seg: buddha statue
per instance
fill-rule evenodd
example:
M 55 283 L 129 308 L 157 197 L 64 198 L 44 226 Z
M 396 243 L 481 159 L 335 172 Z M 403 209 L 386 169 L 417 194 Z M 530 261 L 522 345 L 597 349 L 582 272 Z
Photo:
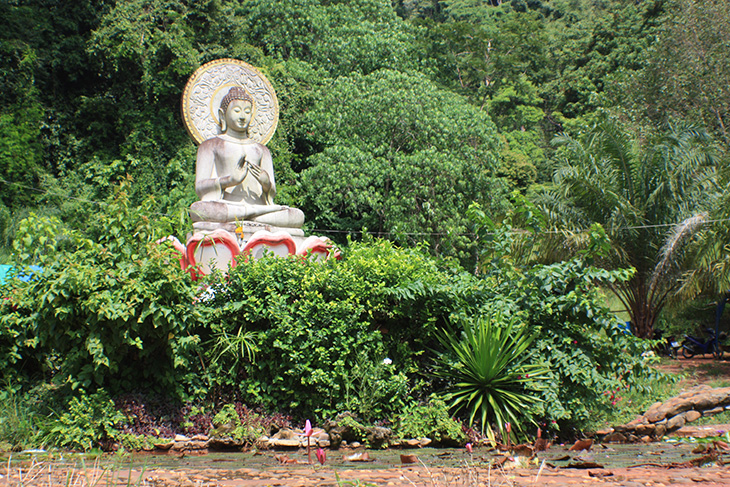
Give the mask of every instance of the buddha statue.
M 218 113 L 221 134 L 203 141 L 198 148 L 196 164 L 195 190 L 199 200 L 191 205 L 190 214 L 196 228 L 211 229 L 217 224 L 225 224 L 241 222 L 251 222 L 278 227 L 282 229 L 300 229 L 304 221 L 302 210 L 274 204 L 276 188 L 271 154 L 267 147 L 251 139 L 248 132 L 255 108 L 253 99 L 242 87 L 232 87 L 222 99 Z

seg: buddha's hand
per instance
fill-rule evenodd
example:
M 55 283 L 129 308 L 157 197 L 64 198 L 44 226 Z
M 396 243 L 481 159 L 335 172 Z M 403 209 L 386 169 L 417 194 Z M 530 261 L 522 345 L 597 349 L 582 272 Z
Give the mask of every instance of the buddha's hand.
M 258 166 L 253 164 L 248 164 L 251 174 L 258 180 L 262 187 L 264 191 L 268 191 L 271 187 L 271 181 L 269 175 L 266 171 L 262 169 Z
M 241 183 L 246 177 L 250 169 L 251 165 L 246 159 L 245 154 L 241 159 L 238 164 L 233 167 L 229 176 L 231 185 L 236 185 Z

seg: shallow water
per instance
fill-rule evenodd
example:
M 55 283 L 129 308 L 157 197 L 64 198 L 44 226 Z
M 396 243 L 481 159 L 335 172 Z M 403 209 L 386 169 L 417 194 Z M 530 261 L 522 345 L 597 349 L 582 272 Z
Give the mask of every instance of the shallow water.
M 29 452 L 0 455 L 0 461 L 10 467 L 35 461 L 73 468 L 96 466 L 122 468 L 138 468 L 235 470 L 245 468 L 260 470 L 301 466 L 308 462 L 306 450 L 286 452 L 247 452 L 213 453 L 205 455 L 187 455 L 180 457 L 173 454 L 157 453 L 74 454 L 57 452 Z M 657 442 L 646 444 L 627 444 L 595 445 L 590 451 L 572 452 L 565 446 L 554 445 L 547 451 L 538 453 L 533 459 L 516 457 L 517 465 L 526 468 L 538 468 L 544 461 L 546 465 L 558 467 L 595 468 L 586 466 L 594 464 L 607 468 L 622 468 L 646 464 L 661 465 L 686 462 L 703 455 L 691 453 L 698 445 L 688 442 Z M 337 469 L 382 469 L 402 466 L 401 455 L 416 455 L 419 465 L 434 467 L 486 466 L 503 458 L 506 454 L 483 448 L 475 448 L 471 455 L 463 449 L 422 448 L 418 449 L 367 450 L 371 461 L 365 462 L 348 461 L 344 458 L 360 452 L 348 450 L 327 451 L 327 467 Z M 285 456 L 300 463 L 282 465 L 275 456 Z M 312 463 L 317 463 L 313 449 L 311 455 Z

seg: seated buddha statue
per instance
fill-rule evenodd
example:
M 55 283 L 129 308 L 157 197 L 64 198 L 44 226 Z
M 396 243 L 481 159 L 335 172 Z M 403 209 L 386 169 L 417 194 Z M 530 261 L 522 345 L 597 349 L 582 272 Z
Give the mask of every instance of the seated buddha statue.
M 234 223 L 244 221 L 254 222 L 284 228 L 301 228 L 305 217 L 301 210 L 274 204 L 276 189 L 272 159 L 268 148 L 250 138 L 248 131 L 254 112 L 254 100 L 242 87 L 232 87 L 222 99 L 218 113 L 222 134 L 203 141 L 197 150 L 195 190 L 199 200 L 191 205 L 190 214 L 195 226 L 195 222 Z

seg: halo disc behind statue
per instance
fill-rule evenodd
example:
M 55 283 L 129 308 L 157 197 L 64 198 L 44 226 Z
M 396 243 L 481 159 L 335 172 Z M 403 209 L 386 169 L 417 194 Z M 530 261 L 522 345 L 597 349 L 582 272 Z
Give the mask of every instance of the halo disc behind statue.
M 233 86 L 243 87 L 254 100 L 254 114 L 249 129 L 249 136 L 257 142 L 265 144 L 271 139 L 277 127 L 279 111 L 278 103 L 274 89 L 267 79 L 256 69 L 243 61 L 225 58 L 212 61 L 202 66 L 195 71 L 186 84 L 182 97 L 182 115 L 187 131 L 197 144 L 221 134 L 218 117 L 218 112 L 221 100 Z

